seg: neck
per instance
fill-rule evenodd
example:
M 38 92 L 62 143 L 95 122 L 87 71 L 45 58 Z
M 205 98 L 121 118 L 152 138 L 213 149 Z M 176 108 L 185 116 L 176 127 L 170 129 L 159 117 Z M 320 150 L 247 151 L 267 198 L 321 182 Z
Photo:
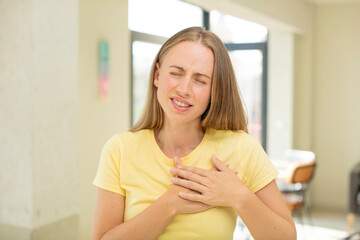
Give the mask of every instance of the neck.
M 181 124 L 183 125 L 175 124 L 165 124 L 165 122 L 163 127 L 159 130 L 155 130 L 155 137 L 158 144 L 166 156 L 170 158 L 176 156 L 180 158 L 187 155 L 199 145 L 204 135 L 205 130 L 202 129 L 199 123 L 195 124 Z

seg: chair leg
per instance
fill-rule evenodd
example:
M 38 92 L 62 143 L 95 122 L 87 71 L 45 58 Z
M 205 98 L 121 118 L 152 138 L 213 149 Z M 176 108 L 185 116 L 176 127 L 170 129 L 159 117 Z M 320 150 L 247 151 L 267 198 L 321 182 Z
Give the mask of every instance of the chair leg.
M 307 216 L 309 220 L 311 226 L 313 226 L 313 223 L 311 213 L 309 207 L 307 206 L 308 205 L 304 203 L 303 210 L 304 208 L 305 213 Z
M 309 220 L 310 225 L 313 226 L 313 223 L 311 213 L 307 203 L 309 201 L 307 201 L 308 199 L 307 198 L 306 191 L 302 191 L 301 194 L 303 198 L 303 204 L 302 209 L 304 210 L 305 214 Z
M 347 221 L 349 229 L 352 229 L 354 226 L 355 214 L 353 213 L 348 213 L 347 216 Z
M 303 218 L 302 209 L 299 209 L 292 211 L 291 214 L 293 218 L 296 217 L 297 217 L 298 221 L 299 219 L 299 224 L 304 225 Z

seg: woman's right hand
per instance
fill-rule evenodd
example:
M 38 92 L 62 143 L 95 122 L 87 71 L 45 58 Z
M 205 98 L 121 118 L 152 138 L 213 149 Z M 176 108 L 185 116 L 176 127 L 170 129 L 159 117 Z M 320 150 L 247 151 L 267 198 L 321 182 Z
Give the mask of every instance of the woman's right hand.
M 162 195 L 161 199 L 158 200 L 164 201 L 164 202 L 168 208 L 169 206 L 173 211 L 174 209 L 174 214 L 191 213 L 201 212 L 209 209 L 213 207 L 203 203 L 186 200 L 180 197 L 179 194 L 180 192 L 193 193 L 198 193 L 194 191 L 177 185 L 172 185 L 165 194 Z M 176 167 L 180 165 L 182 165 L 181 161 L 178 157 L 174 157 L 174 166 Z
M 203 203 L 186 200 L 179 197 L 179 192 L 197 193 L 193 191 L 183 187 L 175 185 L 172 185 L 166 193 L 162 195 L 161 199 L 166 205 L 174 210 L 176 214 L 187 213 L 192 213 L 201 212 L 209 209 L 213 207 Z

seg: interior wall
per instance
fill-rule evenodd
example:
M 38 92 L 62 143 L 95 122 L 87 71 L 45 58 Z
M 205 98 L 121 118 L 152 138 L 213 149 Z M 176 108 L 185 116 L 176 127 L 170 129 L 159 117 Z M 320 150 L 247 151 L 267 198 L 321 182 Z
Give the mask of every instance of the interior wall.
M 29 230 L 29 239 L 32 230 L 78 214 L 77 187 L 77 56 L 77 26 L 78 14 L 76 1 L 66 0 L 60 2 L 54 1 L 41 1 L 5 0 L 0 2 L 0 122 L 0 177 L 0 223 L 10 225 L 18 229 L 24 228 Z M 14 236 L 4 236 L 4 231 L 0 231 L 0 239 L 18 239 Z
M 294 66 L 294 38 L 292 33 L 274 31 L 270 31 L 268 43 L 268 67 L 267 92 L 267 153 L 271 159 L 282 159 L 284 155 L 285 150 L 292 148 L 293 144 L 293 82 L 294 74 L 293 70 Z
M 26 100 L 30 98 L 31 92 L 30 78 L 32 53 L 30 47 L 31 43 L 31 33 L 26 29 L 30 29 L 32 14 L 30 10 L 32 3 L 28 1 L 9 1 L 0 1 L 0 106 L 0 166 L 0 223 L 29 228 L 31 227 L 31 219 L 33 211 L 31 173 L 31 161 L 30 122 L 26 120 L 30 118 L 29 107 Z M 22 68 L 17 69 L 21 62 Z
M 347 3 L 343 4 L 321 5 L 317 7 L 315 26 L 315 74 L 314 81 L 315 85 L 314 104 L 314 122 L 313 132 L 314 148 L 317 155 L 318 164 L 312 193 L 314 206 L 345 210 L 347 206 L 349 172 L 354 165 L 360 161 L 360 150 L 359 145 L 360 127 L 359 123 L 360 115 L 360 96 L 359 92 L 360 86 L 360 77 L 359 73 L 360 61 L 360 30 L 359 26 L 360 20 L 360 3 Z
M 127 22 L 128 10 L 127 1 L 110 0 L 106 1 L 98 0 L 79 0 L 79 68 L 78 93 L 79 97 L 78 108 L 79 160 L 79 193 L 80 215 L 80 239 L 90 239 L 90 229 L 93 212 L 93 207 L 95 199 L 96 187 L 92 185 L 98 165 L 101 150 L 106 141 L 115 134 L 120 132 L 127 131 L 130 126 L 130 36 Z M 100 40 L 108 41 L 110 50 L 109 53 L 110 58 L 109 62 L 110 66 L 109 74 L 110 88 L 110 102 L 100 102 L 98 96 L 98 44 Z

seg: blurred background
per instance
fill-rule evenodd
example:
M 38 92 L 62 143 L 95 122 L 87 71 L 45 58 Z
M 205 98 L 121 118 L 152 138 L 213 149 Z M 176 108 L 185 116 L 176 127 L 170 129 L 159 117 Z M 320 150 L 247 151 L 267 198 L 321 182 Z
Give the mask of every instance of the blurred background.
M 287 149 L 300 149 L 315 152 L 317 166 L 308 197 L 313 219 L 311 226 L 317 226 L 349 233 L 359 229 L 359 217 L 355 214 L 355 226 L 347 226 L 346 217 L 349 212 L 349 178 L 351 170 L 360 160 L 360 96 L 358 92 L 360 88 L 360 1 L 340 0 L 185 0 L 61 0 L 0 0 L 0 239 L 89 239 L 96 188 L 91 184 L 97 169 L 101 149 L 106 141 L 115 134 L 126 131 L 136 122 L 142 110 L 147 89 L 149 69 L 156 52 L 166 39 L 183 28 L 194 26 L 200 26 L 215 32 L 228 48 L 250 119 L 249 130 L 262 144 L 271 159 L 281 159 Z

